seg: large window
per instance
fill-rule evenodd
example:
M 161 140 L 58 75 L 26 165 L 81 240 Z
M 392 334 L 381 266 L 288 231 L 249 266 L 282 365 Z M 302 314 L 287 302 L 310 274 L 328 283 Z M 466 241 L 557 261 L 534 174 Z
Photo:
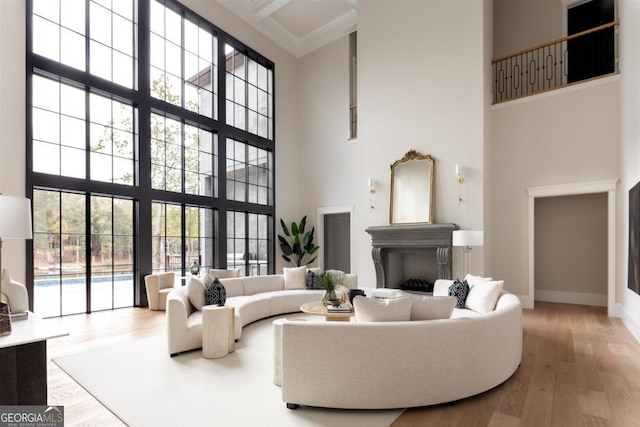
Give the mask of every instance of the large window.
M 153 272 L 174 271 L 178 278 L 188 275 L 190 265 L 197 261 L 204 273 L 210 268 L 240 267 L 245 275 L 274 273 L 274 123 L 273 63 L 173 0 L 28 0 L 27 68 L 28 130 L 28 181 L 33 202 L 34 226 L 31 267 L 26 274 L 34 279 L 34 310 L 45 317 L 145 304 L 144 276 Z

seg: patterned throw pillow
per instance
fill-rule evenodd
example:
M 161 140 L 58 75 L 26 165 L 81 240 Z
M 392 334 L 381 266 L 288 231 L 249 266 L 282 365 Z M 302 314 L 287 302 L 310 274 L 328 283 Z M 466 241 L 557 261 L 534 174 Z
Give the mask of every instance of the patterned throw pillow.
M 459 279 L 456 279 L 453 284 L 449 288 L 449 296 L 453 296 L 456 297 L 457 301 L 455 308 L 465 308 L 465 303 L 467 296 L 469 292 L 469 286 L 466 280 L 460 283 Z
M 321 288 L 318 283 L 321 275 L 323 273 L 317 273 L 310 269 L 307 272 L 306 289 L 309 290 L 321 289 Z
M 224 286 L 216 277 L 209 285 L 204 285 L 206 286 L 205 293 L 206 305 L 213 305 L 224 306 L 226 299 L 226 290 Z

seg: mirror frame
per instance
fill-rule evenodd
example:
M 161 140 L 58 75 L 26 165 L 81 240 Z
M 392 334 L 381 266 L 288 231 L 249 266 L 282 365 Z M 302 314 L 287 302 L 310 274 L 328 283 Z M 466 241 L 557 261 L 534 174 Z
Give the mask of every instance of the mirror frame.
M 389 225 L 433 224 L 434 220 L 434 187 L 435 165 L 435 159 L 430 155 L 423 155 L 413 150 L 409 150 L 402 159 L 397 160 L 390 166 L 390 198 Z M 397 181 L 395 176 L 397 167 L 412 161 L 424 161 L 429 170 L 427 171 L 429 178 L 425 184 L 417 183 L 417 191 L 420 192 L 424 190 L 429 205 L 427 211 L 424 215 L 420 215 L 417 221 L 407 222 L 396 222 L 394 219 L 394 213 L 396 210 L 400 211 L 404 205 L 394 206 L 394 196 L 396 192 L 395 186 Z M 396 213 L 395 218 L 399 217 Z

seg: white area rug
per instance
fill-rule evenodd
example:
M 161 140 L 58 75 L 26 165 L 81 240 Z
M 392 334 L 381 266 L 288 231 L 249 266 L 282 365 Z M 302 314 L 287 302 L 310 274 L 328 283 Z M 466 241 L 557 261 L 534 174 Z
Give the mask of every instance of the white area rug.
M 168 356 L 164 335 L 57 358 L 53 361 L 129 426 L 313 426 L 388 426 L 401 414 L 401 410 L 343 410 L 301 407 L 296 410 L 287 409 L 281 398 L 281 388 L 273 384 L 273 337 L 272 322 L 277 318 L 269 318 L 254 323 L 244 328 L 241 341 L 237 343 L 235 352 L 221 359 L 204 359 L 199 349 L 173 358 Z M 280 316 L 290 318 L 310 317 L 302 313 Z

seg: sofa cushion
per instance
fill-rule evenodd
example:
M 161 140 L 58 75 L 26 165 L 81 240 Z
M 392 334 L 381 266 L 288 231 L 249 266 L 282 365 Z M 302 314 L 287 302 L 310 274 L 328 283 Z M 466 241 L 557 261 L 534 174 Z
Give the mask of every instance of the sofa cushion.
M 457 298 L 456 308 L 465 308 L 465 301 L 469 292 L 469 284 L 465 281 L 460 282 L 457 278 L 449 288 L 449 296 L 453 296 Z
M 476 312 L 483 314 L 493 311 L 502 292 L 504 284 L 504 281 L 484 281 L 476 283 L 473 287 L 471 287 L 465 302 L 465 307 Z
M 285 290 L 265 293 L 259 296 L 269 298 L 270 306 L 270 312 L 271 316 L 287 313 L 298 312 L 300 311 L 300 306 L 304 303 L 321 300 L 323 291 L 321 290 L 316 290 L 310 291 L 306 289 L 302 290 Z
M 434 283 L 433 296 L 449 296 L 449 288 L 454 282 L 453 280 L 445 279 L 437 279 Z
M 409 321 L 411 316 L 411 310 L 412 302 L 411 298 L 404 296 L 396 298 L 383 299 L 377 298 L 368 298 L 361 296 L 356 296 L 353 301 L 356 320 L 359 322 L 374 322 L 397 321 Z
M 188 291 L 189 301 L 193 306 L 196 310 L 200 311 L 204 305 L 206 305 L 205 291 L 205 287 L 204 283 L 202 279 L 196 276 L 192 276 L 189 281 L 188 285 Z
M 284 278 L 284 290 L 299 289 L 306 289 L 307 271 L 307 266 L 301 266 L 303 267 L 283 268 Z
M 343 286 L 349 289 L 356 289 L 357 287 L 357 275 L 355 274 L 345 274 L 342 283 Z
M 241 296 L 230 298 L 227 301 L 226 305 L 235 307 L 235 317 L 236 323 L 235 328 L 238 328 L 238 324 L 240 325 L 240 329 L 248 324 L 260 319 L 261 319 L 271 316 L 270 303 L 269 299 L 264 297 L 261 295 L 254 295 L 250 296 Z
M 224 286 L 226 290 L 226 294 L 227 298 L 238 296 L 243 296 L 245 295 L 243 283 L 243 277 L 234 278 L 222 279 L 220 281 Z
M 282 290 L 284 289 L 284 277 L 280 274 L 273 274 L 275 275 L 253 276 L 244 277 L 243 279 L 244 295 L 252 295 L 264 292 Z M 304 289 L 304 283 L 301 288 Z
M 240 277 L 240 269 L 210 269 L 209 272 L 210 275 L 215 278 L 222 279 L 231 278 L 235 278 Z
M 423 320 L 446 319 L 450 318 L 455 306 L 457 302 L 456 298 L 452 296 L 425 296 L 413 294 L 407 294 L 412 301 L 411 312 L 411 320 Z

